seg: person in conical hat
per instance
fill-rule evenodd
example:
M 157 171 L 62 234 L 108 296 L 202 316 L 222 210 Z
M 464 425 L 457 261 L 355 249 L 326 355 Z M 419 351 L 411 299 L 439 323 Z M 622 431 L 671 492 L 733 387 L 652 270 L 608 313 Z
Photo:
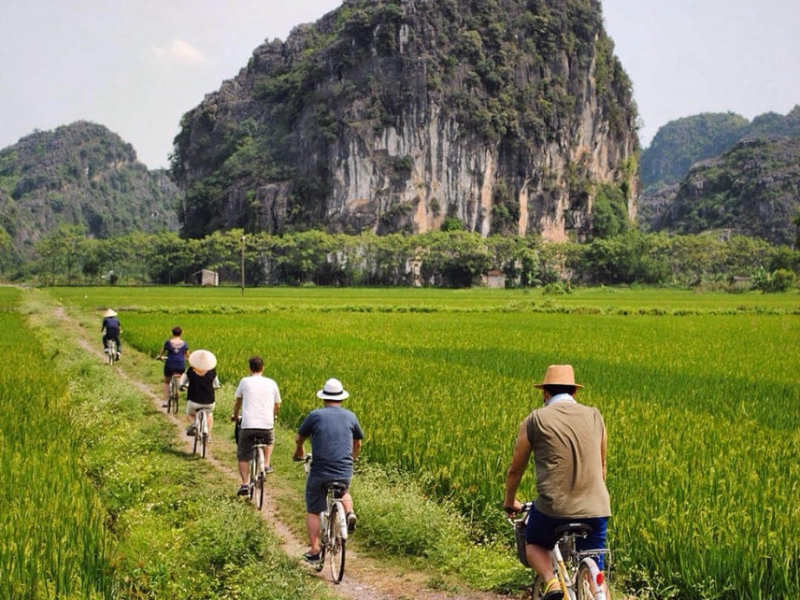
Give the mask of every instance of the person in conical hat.
M 214 354 L 206 350 L 196 350 L 190 353 L 188 361 L 190 366 L 181 378 L 180 384 L 182 388 L 188 386 L 186 416 L 188 426 L 186 432 L 189 436 L 195 435 L 194 424 L 196 411 L 201 408 L 208 409 L 208 423 L 209 437 L 207 441 L 210 442 L 213 425 L 213 412 L 215 405 L 215 391 L 220 388 L 220 383 L 215 370 L 217 360 Z
M 588 523 L 592 528 L 592 534 L 578 542 L 579 551 L 605 548 L 607 525 L 611 512 L 609 494 L 605 483 L 607 434 L 602 415 L 598 409 L 578 403 L 575 397 L 582 385 L 576 383 L 572 364 L 556 364 L 548 367 L 543 380 L 533 386 L 542 390 L 542 406 L 535 409 L 523 420 L 519 428 L 511 462 L 507 472 L 504 509 L 508 515 L 516 515 L 522 508 L 515 495 L 532 456 L 535 469 L 537 496 L 529 512 L 525 537 L 527 563 L 546 581 L 543 600 L 559 600 L 564 597 L 552 568 L 552 551 L 557 540 L 555 529 L 565 523 L 577 521 Z M 595 556 L 599 569 L 603 569 L 603 554 Z
M 103 333 L 102 343 L 104 352 L 107 352 L 107 344 L 108 340 L 113 340 L 116 342 L 117 350 L 117 355 L 115 359 L 119 359 L 122 348 L 121 347 L 120 333 L 122 332 L 121 325 L 116 312 L 109 307 L 103 314 L 103 319 L 101 327 L 101 333 Z

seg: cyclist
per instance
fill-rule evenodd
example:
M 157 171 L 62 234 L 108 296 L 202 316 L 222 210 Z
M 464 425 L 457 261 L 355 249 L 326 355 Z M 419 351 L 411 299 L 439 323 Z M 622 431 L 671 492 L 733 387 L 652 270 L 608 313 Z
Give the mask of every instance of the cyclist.
M 166 358 L 163 371 L 164 395 L 165 400 L 163 404 L 165 408 L 169 406 L 169 386 L 171 378 L 174 374 L 183 374 L 186 369 L 185 361 L 189 354 L 189 347 L 181 337 L 182 333 L 181 327 L 177 326 L 172 328 L 172 337 L 165 342 L 157 358 L 159 360 Z
M 188 424 L 186 434 L 190 436 L 195 435 L 195 415 L 198 409 L 207 409 L 209 437 L 206 442 L 210 443 L 210 437 L 213 426 L 213 411 L 215 404 L 215 391 L 221 387 L 215 369 L 217 360 L 214 354 L 206 350 L 196 350 L 190 354 L 188 359 L 190 366 L 181 378 L 181 388 L 188 387 L 186 416 Z
M 326 497 L 325 484 L 336 480 L 349 485 L 353 472 L 353 465 L 359 455 L 364 435 L 356 415 L 340 406 L 349 395 L 338 379 L 330 378 L 316 394 L 324 402 L 324 406 L 309 413 L 299 427 L 295 441 L 296 447 L 293 459 L 298 460 L 304 458 L 304 443 L 310 436 L 313 459 L 307 480 L 305 496 L 307 509 L 306 522 L 310 548 L 303 558 L 312 565 L 319 565 L 321 521 L 320 514 L 326 509 Z M 346 491 L 342 499 L 346 514 L 348 528 L 352 533 L 356 524 L 356 516 L 353 510 L 353 499 Z
M 537 497 L 530 511 L 526 533 L 526 554 L 528 562 L 546 582 L 543 600 L 557 600 L 563 597 L 553 570 L 551 552 L 556 543 L 555 528 L 570 521 L 580 520 L 592 525 L 593 533 L 578 543 L 578 551 L 605 548 L 607 522 L 611 513 L 609 495 L 605 484 L 607 436 L 603 418 L 598 409 L 579 404 L 575 399 L 576 391 L 584 386 L 575 383 L 573 367 L 569 365 L 549 365 L 542 383 L 535 384 L 543 393 L 543 406 L 532 411 L 521 424 L 514 448 L 512 461 L 507 473 L 504 509 L 510 515 L 516 514 L 522 507 L 516 499 L 516 492 L 531 456 L 535 465 Z M 603 555 L 596 558 L 599 568 L 603 569 Z
M 254 452 L 254 438 L 259 437 L 266 438 L 266 445 L 265 453 L 266 473 L 272 473 L 271 459 L 274 443 L 274 424 L 281 402 L 280 392 L 277 383 L 273 380 L 263 376 L 264 362 L 260 356 L 254 356 L 249 359 L 250 376 L 241 379 L 235 393 L 235 401 L 231 420 L 237 423 L 241 409 L 241 425 L 237 442 L 237 459 L 242 482 L 238 495 L 249 495 L 251 482 L 249 480 L 249 464 Z
M 106 354 L 108 352 L 107 345 L 108 340 L 113 340 L 116 342 L 117 350 L 117 355 L 115 359 L 120 359 L 121 347 L 120 334 L 122 330 L 120 322 L 115 311 L 110 308 L 104 312 L 101 328 L 101 333 L 104 333 L 102 340 L 104 351 Z

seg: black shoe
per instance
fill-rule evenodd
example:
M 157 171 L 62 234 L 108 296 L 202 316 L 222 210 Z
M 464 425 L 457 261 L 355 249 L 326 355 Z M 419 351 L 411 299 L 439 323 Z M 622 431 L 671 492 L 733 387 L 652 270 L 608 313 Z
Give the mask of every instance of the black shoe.
M 322 569 L 322 561 L 319 553 L 313 554 L 308 552 L 303 555 L 304 561 L 318 570 Z
M 552 590 L 543 596 L 541 600 L 563 600 L 564 596 L 561 588 Z
M 242 484 L 237 492 L 238 497 L 239 496 L 248 496 L 250 492 L 250 485 L 248 484 Z
M 189 436 L 193 436 L 195 435 L 197 430 L 196 425 L 192 424 L 186 430 L 186 435 Z
M 348 532 L 352 534 L 355 531 L 357 522 L 357 518 L 355 513 L 351 511 L 346 516 Z

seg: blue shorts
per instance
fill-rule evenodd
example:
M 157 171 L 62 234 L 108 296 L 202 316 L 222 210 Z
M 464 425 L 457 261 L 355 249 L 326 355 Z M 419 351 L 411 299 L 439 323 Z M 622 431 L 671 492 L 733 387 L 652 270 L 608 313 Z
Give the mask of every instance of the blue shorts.
M 323 480 L 317 479 L 310 475 L 307 481 L 305 495 L 307 513 L 321 513 L 325 511 L 327 504 L 327 494 L 326 485 L 334 481 L 338 481 L 344 483 L 349 487 L 349 480 L 341 478 L 333 479 L 328 478 Z
M 573 522 L 580 522 L 589 524 L 592 528 L 592 533 L 585 538 L 576 538 L 576 550 L 581 551 L 586 551 L 594 549 L 605 549 L 606 541 L 608 517 L 582 518 L 559 518 L 546 516 L 533 506 L 529 513 L 526 531 L 526 542 L 549 550 L 553 549 L 557 541 L 554 531 L 558 526 Z M 599 554 L 594 559 L 601 571 L 604 567 L 604 554 Z

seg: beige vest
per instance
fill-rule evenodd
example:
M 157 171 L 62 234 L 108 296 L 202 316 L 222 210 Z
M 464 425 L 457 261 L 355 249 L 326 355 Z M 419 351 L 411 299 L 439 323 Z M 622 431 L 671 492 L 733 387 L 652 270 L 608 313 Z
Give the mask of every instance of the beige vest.
M 603 419 L 598 409 L 576 403 L 563 401 L 534 410 L 527 418 L 527 436 L 533 450 L 538 496 L 534 504 L 543 514 L 553 517 L 576 518 L 607 517 L 611 515 L 610 500 L 603 476 L 601 457 L 601 443 L 605 428 Z

